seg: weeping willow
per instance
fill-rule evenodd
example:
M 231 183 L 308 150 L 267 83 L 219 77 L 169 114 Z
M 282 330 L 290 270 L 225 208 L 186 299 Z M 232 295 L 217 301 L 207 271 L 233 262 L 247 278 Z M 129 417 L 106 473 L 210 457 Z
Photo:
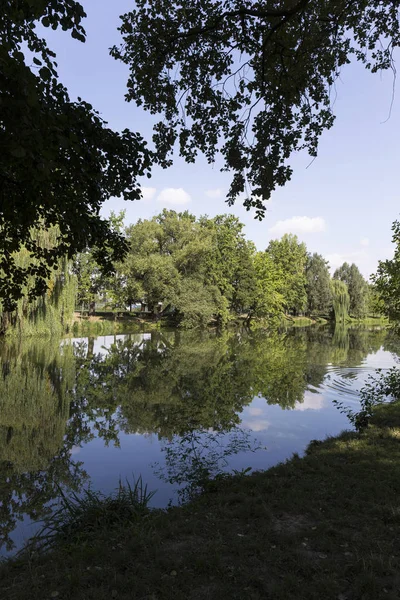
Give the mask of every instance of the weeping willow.
M 0 303 L 0 315 L 2 334 L 26 336 L 35 335 L 60 335 L 69 331 L 72 326 L 76 293 L 76 277 L 72 274 L 70 261 L 66 258 L 62 258 L 54 268 L 49 278 L 47 290 L 42 296 L 34 299 L 29 299 L 29 293 L 33 286 L 33 275 L 29 278 L 25 287 L 23 296 L 18 300 L 16 310 L 12 313 L 4 313 Z M 37 229 L 32 232 L 32 236 L 41 248 L 50 248 L 57 244 L 59 234 L 57 226 L 46 229 Z M 26 268 L 31 262 L 30 252 L 23 247 L 16 255 L 16 265 Z
M 333 365 L 343 364 L 347 364 L 347 359 L 349 351 L 350 340 L 349 335 L 349 331 L 348 327 L 345 327 L 342 322 L 337 321 L 335 325 L 334 333 L 332 338 L 331 349 L 331 356 L 330 360 Z
M 0 368 L 2 375 L 0 379 L 0 464 L 6 463 L 12 466 L 13 473 L 36 472 L 45 469 L 51 460 L 59 451 L 62 446 L 69 416 L 70 399 L 68 392 L 72 389 L 75 379 L 75 363 L 71 345 L 63 347 L 61 353 L 57 340 L 51 343 L 46 342 L 30 344 L 28 339 L 22 344 L 2 346 L 0 354 Z
M 335 318 L 336 323 L 345 323 L 347 318 L 350 305 L 350 300 L 347 285 L 342 281 L 334 279 L 335 280 L 331 280 L 331 289 L 332 295 L 333 307 Z

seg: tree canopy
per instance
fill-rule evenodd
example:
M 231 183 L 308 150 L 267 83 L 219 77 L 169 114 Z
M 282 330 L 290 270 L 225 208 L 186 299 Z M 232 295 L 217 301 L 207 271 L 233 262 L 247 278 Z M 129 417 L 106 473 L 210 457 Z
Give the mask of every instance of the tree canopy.
M 381 300 L 383 312 L 387 315 L 392 322 L 398 325 L 400 322 L 400 221 L 395 221 L 392 228 L 393 234 L 392 240 L 395 245 L 394 257 L 390 260 L 380 261 L 378 267 L 376 275 L 373 278 L 376 290 Z
M 109 277 L 103 277 L 89 248 L 76 259 L 75 268 L 78 278 L 78 301 L 85 303 L 102 299 L 108 304 L 123 310 L 130 305 L 142 303 L 144 311 L 157 319 L 167 316 L 174 323 L 187 328 L 206 325 L 212 322 L 222 325 L 237 317 L 249 324 L 254 320 L 267 321 L 270 325 L 284 321 L 284 313 L 288 316 L 308 315 L 315 317 L 336 317 L 342 320 L 347 318 L 349 309 L 347 301 L 353 299 L 353 315 L 359 317 L 356 308 L 368 309 L 368 287 L 357 267 L 345 265 L 336 272 L 336 277 L 345 277 L 347 266 L 350 274 L 340 285 L 331 289 L 331 280 L 327 262 L 319 253 L 309 254 L 306 245 L 293 234 L 284 234 L 281 239 L 271 240 L 264 251 L 257 251 L 254 244 L 245 237 L 243 224 L 233 215 L 221 215 L 211 218 L 205 215 L 197 218 L 191 213 L 164 209 L 161 213 L 149 219 L 140 220 L 122 230 L 122 216 L 112 215 L 113 224 L 124 234 L 128 251 L 124 259 L 115 264 L 115 273 Z M 345 314 L 333 309 L 336 302 L 345 299 Z M 376 298 L 373 312 L 379 314 L 379 299 Z M 336 297 L 335 290 L 339 292 L 340 298 Z
M 125 276 L 121 292 L 136 301 L 145 299 L 151 310 L 159 303 L 165 309 L 173 307 L 180 322 L 187 325 L 206 324 L 214 317 L 224 321 L 228 318 L 228 309 L 238 312 L 249 306 L 255 287 L 255 273 L 252 258 L 255 251 L 252 243 L 247 241 L 242 232 L 243 226 L 235 216 L 221 215 L 211 219 L 205 216 L 198 219 L 187 211 L 181 213 L 165 210 L 150 220 L 141 220 L 127 228 L 126 235 L 129 250 L 125 259 L 117 269 Z
M 332 303 L 332 298 L 330 282 L 330 275 L 327 261 L 317 253 L 308 256 L 306 267 L 306 282 L 307 304 L 307 311 L 311 314 L 316 314 L 327 315 L 331 309 Z
M 305 285 L 306 285 L 305 269 L 307 261 L 307 251 L 305 243 L 299 241 L 296 235 L 290 234 L 286 234 L 279 240 L 272 240 L 268 246 L 266 252 L 268 252 L 275 264 L 279 266 L 284 274 L 281 291 L 284 299 L 284 304 L 287 312 L 291 311 L 297 314 L 303 311 L 306 306 L 307 298 Z
M 227 199 L 231 204 L 246 191 L 245 206 L 255 206 L 259 219 L 265 213 L 265 202 L 277 186 L 283 186 L 293 174 L 288 160 L 294 152 L 305 149 L 315 158 L 321 133 L 332 126 L 334 121 L 331 98 L 331 91 L 344 65 L 355 59 L 373 72 L 392 68 L 392 52 L 400 43 L 399 15 L 400 0 L 283 0 L 276 2 L 265 0 L 238 2 L 234 0 L 159 0 L 155 2 L 137 0 L 135 9 L 122 16 L 121 30 L 123 45 L 112 48 L 112 55 L 129 66 L 130 73 L 126 98 L 162 117 L 155 127 L 154 136 L 159 156 L 165 158 L 178 140 L 180 153 L 187 161 L 193 162 L 199 150 L 212 163 L 220 150 L 224 161 L 224 169 L 234 172 Z M 248 194 L 247 183 L 253 190 Z
M 2 150 L 0 158 L 0 296 L 6 309 L 12 308 L 22 293 L 29 276 L 34 275 L 35 283 L 30 290 L 31 298 L 46 291 L 50 270 L 61 256 L 69 257 L 88 246 L 97 248 L 97 260 L 105 268 L 111 268 L 112 260 L 122 256 L 125 247 L 122 239 L 99 214 L 103 202 L 112 196 L 122 196 L 126 199 L 140 199 L 141 193 L 136 176 L 149 174 L 150 155 L 141 136 L 126 129 L 120 133 L 111 130 L 91 105 L 81 99 L 71 102 L 67 90 L 59 80 L 56 69 L 55 55 L 38 32 L 38 25 L 69 31 L 74 39 L 85 42 L 85 31 L 81 23 L 86 14 L 81 5 L 73 0 L 25 0 L 21 2 L 2 2 L 0 18 L 0 143 Z M 46 229 L 56 225 L 60 233 L 55 244 L 43 247 L 32 234 L 33 229 Z M 16 254 L 24 246 L 30 259 L 22 266 L 16 261 Z
M 349 298 L 349 311 L 351 315 L 357 318 L 361 318 L 365 316 L 367 309 L 368 287 L 367 283 L 358 268 L 354 263 L 350 265 L 346 262 L 335 271 L 333 278 L 342 281 L 347 285 Z
M 127 129 L 117 133 L 108 127 L 93 107 L 79 97 L 73 102 L 58 77 L 56 58 L 39 29 L 44 26 L 67 31 L 79 42 L 85 42 L 84 9 L 76 0 L 26 0 L 3 3 L 0 19 L 0 146 L 0 295 L 4 309 L 9 310 L 23 294 L 30 276 L 29 298 L 45 293 L 51 270 L 62 256 L 70 258 L 90 247 L 96 255 L 96 261 L 103 271 L 111 271 L 127 250 L 124 238 L 100 216 L 101 205 L 109 198 L 141 199 L 137 177 L 149 174 L 153 161 L 168 167 L 176 141 L 185 160 L 193 162 L 201 151 L 211 163 L 221 151 L 225 168 L 234 174 L 227 201 L 231 203 L 246 192 L 245 207 L 255 206 L 258 219 L 264 215 L 266 201 L 274 189 L 290 180 L 292 170 L 288 162 L 293 152 L 304 149 L 316 157 L 319 137 L 334 121 L 330 93 L 342 67 L 354 57 L 373 72 L 393 67 L 392 52 L 400 44 L 399 12 L 400 0 L 325 0 L 262 1 L 238 3 L 234 0 L 137 1 L 135 9 L 121 17 L 122 46 L 111 48 L 111 54 L 131 68 L 126 98 L 161 116 L 154 130 L 155 151 L 149 151 L 141 136 Z M 244 283 L 246 269 L 241 267 L 241 287 L 233 283 L 230 291 L 221 291 L 221 281 L 215 286 L 238 307 L 248 304 L 252 277 Z M 58 226 L 58 236 L 52 245 L 42 246 L 32 232 Z M 29 257 L 22 267 L 15 258 L 23 247 Z
M 331 282 L 331 289 L 333 305 L 333 310 L 335 315 L 335 319 L 336 323 L 344 324 L 348 316 L 350 301 L 348 290 L 347 286 L 345 282 L 339 279 L 333 279 Z

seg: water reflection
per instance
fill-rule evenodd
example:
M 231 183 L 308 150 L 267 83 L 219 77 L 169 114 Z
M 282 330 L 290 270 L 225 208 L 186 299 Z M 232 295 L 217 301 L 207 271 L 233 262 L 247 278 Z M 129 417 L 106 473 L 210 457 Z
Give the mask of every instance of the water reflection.
M 88 480 L 87 466 L 80 461 L 81 451 L 96 444 L 96 462 L 103 464 L 113 448 L 118 448 L 122 439 L 154 435 L 159 442 L 154 448 L 166 479 L 180 484 L 190 479 L 189 468 L 200 451 L 204 465 L 212 472 L 211 461 L 216 440 L 222 453 L 218 460 L 229 462 L 235 452 L 224 454 L 239 426 L 257 434 L 264 432 L 284 439 L 288 449 L 293 431 L 288 429 L 289 420 L 282 412 L 282 408 L 294 415 L 322 409 L 330 393 L 334 396 L 354 393 L 353 384 L 367 367 L 365 359 L 386 344 L 389 352 L 398 352 L 398 341 L 387 338 L 385 331 L 308 328 L 284 333 L 244 332 L 218 334 L 165 331 L 103 339 L 65 340 L 61 346 L 57 343 L 27 341 L 17 344 L 2 344 L 0 351 L 0 534 L 5 548 L 12 548 L 11 534 L 19 520 L 28 518 L 33 521 L 43 518 L 58 495 L 59 488 L 79 490 Z M 115 468 L 104 466 L 105 474 L 115 483 Z M 277 407 L 272 424 L 265 406 Z M 137 472 L 135 458 L 130 457 L 130 472 Z M 253 437 L 250 446 L 235 444 L 242 451 L 254 448 Z M 185 455 L 190 461 L 175 460 Z M 148 470 L 154 461 L 149 455 Z M 246 466 L 256 460 L 246 458 Z M 208 446 L 210 455 L 203 455 Z M 312 437 L 321 435 L 317 429 Z
M 182 436 L 175 436 L 171 439 L 165 440 L 162 446 L 162 450 L 165 455 L 165 465 L 154 464 L 155 471 L 159 478 L 176 487 L 179 500 L 182 504 L 190 500 L 216 477 L 223 475 L 233 456 L 241 453 L 255 452 L 262 448 L 256 441 L 252 440 L 249 432 L 240 428 L 235 428 L 228 432 L 197 430 L 188 432 Z M 243 471 L 249 473 L 251 467 Z
M 31 341 L 23 344 L 4 345 L 1 349 L 0 410 L 0 539 L 8 550 L 13 546 L 10 536 L 16 525 L 26 515 L 33 520 L 43 519 L 49 509 L 49 502 L 58 496 L 60 486 L 76 490 L 87 475 L 80 464 L 71 460 L 70 450 L 74 442 L 68 434 L 68 420 L 70 416 L 70 404 L 69 391 L 73 389 L 75 378 L 75 359 L 72 346 L 60 352 L 58 344 L 37 345 Z

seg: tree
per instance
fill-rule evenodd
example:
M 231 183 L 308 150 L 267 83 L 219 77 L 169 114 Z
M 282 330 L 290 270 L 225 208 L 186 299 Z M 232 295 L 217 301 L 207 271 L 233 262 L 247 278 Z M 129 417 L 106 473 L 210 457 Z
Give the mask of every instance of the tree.
M 347 318 L 350 304 L 350 299 L 347 286 L 345 282 L 338 279 L 332 279 L 331 282 L 331 287 L 333 307 L 335 317 L 335 321 L 338 323 L 344 324 Z
M 94 309 L 89 307 L 94 305 L 97 299 L 99 291 L 101 290 L 103 282 L 103 275 L 91 249 L 86 249 L 86 250 L 77 254 L 73 262 L 73 270 L 77 280 L 77 292 L 76 303 L 78 308 L 89 308 L 89 312 L 94 313 Z
M 346 262 L 334 272 L 333 278 L 342 281 L 347 285 L 350 302 L 349 307 L 349 311 L 351 315 L 357 318 L 361 318 L 365 316 L 368 304 L 368 285 L 357 267 L 354 263 L 350 265 Z
M 105 269 L 111 269 L 113 260 L 123 257 L 125 248 L 124 241 L 99 214 L 103 202 L 112 196 L 136 199 L 142 197 L 136 176 L 149 174 L 151 156 L 140 136 L 127 130 L 118 133 L 110 130 L 91 105 L 81 99 L 72 102 L 65 87 L 59 81 L 56 69 L 55 55 L 38 33 L 37 25 L 70 31 L 72 36 L 83 43 L 86 39 L 81 20 L 86 16 L 82 6 L 73 0 L 24 0 L 20 2 L 3 2 L 0 17 L 0 143 L 2 150 L 0 157 L 0 296 L 6 310 L 14 309 L 16 299 L 20 298 L 30 275 L 35 281 L 29 292 L 31 299 L 45 292 L 51 269 L 62 256 L 70 257 L 88 247 L 97 247 L 96 260 Z M 59 232 L 57 241 L 52 247 L 42 248 L 31 234 L 33 228 L 47 229 L 57 225 Z M 24 247 L 30 259 L 22 266 L 17 263 L 16 253 Z
M 392 259 L 379 262 L 377 272 L 372 278 L 374 282 L 374 286 L 380 297 L 383 304 L 383 313 L 395 324 L 400 323 L 400 221 L 394 221 L 392 228 L 393 234 L 392 241 L 395 245 L 394 255 Z
M 290 234 L 286 234 L 279 240 L 272 240 L 269 244 L 266 251 L 283 274 L 281 292 L 284 299 L 284 305 L 287 312 L 293 312 L 296 314 L 304 310 L 307 302 L 305 268 L 307 260 L 307 251 L 305 243 L 300 243 L 296 235 Z
M 203 216 L 200 221 L 203 227 L 212 232 L 213 240 L 213 251 L 210 257 L 207 277 L 211 283 L 217 285 L 221 293 L 227 300 L 230 309 L 237 313 L 241 313 L 248 309 L 252 301 L 256 287 L 254 263 L 255 248 L 254 244 L 246 239 L 243 230 L 244 226 L 235 215 L 219 215 L 212 219 Z
M 322 315 L 328 315 L 332 304 L 332 300 L 330 282 L 329 263 L 319 254 L 315 253 L 311 255 L 308 255 L 306 267 L 306 282 L 307 304 L 307 310 L 309 314 Z
M 16 302 L 12 312 L 6 310 L 7 303 L 0 302 L 0 316 L 1 324 L 0 333 L 18 333 L 18 335 L 60 335 L 66 332 L 72 324 L 75 306 L 76 286 L 76 280 L 71 268 L 71 261 L 64 256 L 57 260 L 50 270 L 46 282 L 46 292 L 37 297 L 31 298 L 32 291 L 36 286 L 35 275 L 29 275 L 21 289 L 21 296 Z M 38 248 L 44 249 L 51 248 L 57 243 L 59 231 L 57 227 L 52 227 L 46 230 L 42 229 L 32 230 L 31 236 Z M 32 256 L 24 246 L 19 251 L 14 253 L 13 259 L 17 267 L 23 269 L 32 261 Z
M 179 291 L 174 302 L 174 306 L 178 312 L 177 316 L 181 326 L 188 328 L 199 326 L 207 326 L 217 314 L 225 309 L 223 298 L 219 290 L 216 286 L 206 286 L 197 278 L 190 277 L 182 279 Z
M 117 263 L 113 265 L 112 274 L 105 274 L 97 260 L 99 253 L 98 246 L 90 247 L 86 248 L 75 256 L 73 263 L 73 271 L 77 279 L 77 294 L 76 301 L 78 306 L 89 306 L 89 313 L 95 314 L 95 306 L 100 294 L 104 296 L 107 290 L 108 294 L 112 295 L 117 304 L 120 297 L 120 289 L 123 285 L 117 269 Z M 117 216 L 112 210 L 108 221 L 108 225 L 111 232 L 122 237 L 125 214 L 125 211 L 121 211 Z M 102 251 L 109 254 L 109 259 L 112 263 L 112 250 L 107 247 Z
M 126 285 L 137 294 L 136 300 L 146 300 L 152 313 L 160 302 L 165 310 L 169 305 L 175 308 L 177 317 L 181 324 L 206 324 L 213 315 L 218 315 L 221 305 L 220 293 L 214 282 L 210 281 L 208 275 L 213 249 L 214 234 L 211 228 L 204 227 L 194 216 L 187 212 L 180 213 L 166 210 L 150 220 L 139 221 L 127 229 L 127 239 L 129 246 L 129 252 L 120 270 L 126 276 Z
M 370 284 L 368 287 L 368 314 L 375 316 L 380 316 L 385 315 L 385 304 L 378 290 L 376 285 Z
M 285 300 L 281 292 L 284 286 L 283 280 L 284 276 L 282 271 L 279 267 L 273 260 L 269 253 L 265 252 L 258 252 L 254 259 L 254 267 L 256 275 L 256 286 L 248 316 L 249 323 L 253 317 L 274 319 L 283 313 Z
M 113 250 L 106 245 L 101 251 L 107 255 L 113 267 L 111 273 L 104 273 L 97 259 L 99 254 L 99 250 L 97 246 L 85 248 L 82 252 L 77 253 L 73 262 L 73 271 L 77 279 L 77 293 L 76 302 L 78 307 L 88 306 L 91 314 L 95 314 L 95 304 L 101 294 L 103 297 L 107 294 L 111 296 L 115 305 L 124 304 L 125 297 L 123 277 L 119 271 L 120 263 L 112 263 L 112 256 Z M 108 226 L 113 235 L 117 235 L 124 239 L 123 233 L 124 225 L 125 212 L 124 210 L 117 214 L 112 211 L 108 220 Z
M 127 229 L 127 238 L 129 245 L 129 253 L 118 269 L 124 276 L 124 288 L 132 290 L 137 299 L 146 299 L 152 312 L 158 303 L 174 309 L 175 316 L 182 326 L 204 325 L 214 318 L 222 325 L 231 318 L 231 314 L 248 310 L 253 300 L 255 290 L 254 245 L 244 238 L 243 225 L 234 215 L 220 215 L 210 220 L 206 215 L 198 219 L 186 211 L 182 213 L 165 210 L 150 220 L 139 221 Z
M 265 202 L 277 186 L 282 186 L 291 178 L 292 170 L 287 161 L 294 152 L 305 149 L 314 158 L 322 132 L 333 125 L 331 90 L 343 67 L 354 57 L 372 72 L 391 68 L 393 50 L 400 45 L 399 10 L 400 0 L 300 0 L 272 2 L 261 0 L 250 2 L 203 0 L 160 0 L 155 3 L 137 0 L 135 9 L 122 16 L 121 30 L 123 45 L 112 48 L 112 55 L 130 67 L 127 98 L 155 114 L 162 113 L 162 119 L 155 126 L 155 140 L 159 156 L 165 159 L 178 139 L 180 154 L 192 163 L 200 150 L 211 163 L 221 150 L 225 170 L 233 171 L 233 179 L 228 195 L 229 204 L 246 191 L 248 182 L 254 193 L 244 201 L 248 208 L 255 206 L 259 219 L 265 214 Z

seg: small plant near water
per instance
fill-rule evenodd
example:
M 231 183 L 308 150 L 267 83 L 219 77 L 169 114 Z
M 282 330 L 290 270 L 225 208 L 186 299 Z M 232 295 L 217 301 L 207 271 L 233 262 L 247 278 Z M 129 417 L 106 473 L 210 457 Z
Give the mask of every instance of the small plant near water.
M 374 375 L 369 375 L 368 380 L 364 387 L 360 391 L 360 410 L 354 411 L 340 402 L 334 399 L 334 404 L 338 407 L 341 413 L 345 414 L 353 426 L 359 431 L 363 430 L 368 426 L 371 419 L 377 406 L 400 399 L 400 369 L 393 367 L 384 373 L 382 369 L 378 369 Z
M 157 462 L 155 472 L 161 480 L 177 485 L 177 491 L 180 503 L 187 503 L 202 492 L 211 491 L 216 481 L 229 476 L 226 471 L 231 457 L 242 452 L 254 452 L 262 448 L 257 442 L 250 439 L 250 432 L 235 427 L 226 440 L 226 432 L 200 430 L 188 432 L 181 437 L 177 436 L 166 443 L 164 447 L 166 465 L 164 470 Z M 232 470 L 233 475 L 245 475 L 251 472 L 251 467 L 241 470 Z
M 32 538 L 30 546 L 42 550 L 52 546 L 56 542 L 67 542 L 68 544 L 81 543 L 95 536 L 98 531 L 105 528 L 119 527 L 125 523 L 129 524 L 148 513 L 148 504 L 156 492 L 148 490 L 147 485 L 143 484 L 142 478 L 140 477 L 131 484 L 127 479 L 125 485 L 120 479 L 119 486 L 114 494 L 106 495 L 88 488 L 80 495 L 73 493 L 67 496 L 60 488 L 60 507 L 49 516 L 44 522 L 43 528 Z

